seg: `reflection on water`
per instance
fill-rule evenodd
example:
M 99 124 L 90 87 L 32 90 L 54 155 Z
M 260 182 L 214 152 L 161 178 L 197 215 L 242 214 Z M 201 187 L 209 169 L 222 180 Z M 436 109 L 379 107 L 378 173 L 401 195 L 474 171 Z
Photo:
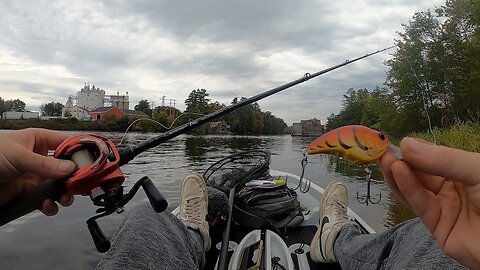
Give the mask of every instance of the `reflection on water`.
M 125 185 L 127 190 L 144 175 L 148 175 L 169 201 L 169 211 L 178 205 L 178 196 L 182 179 L 189 171 L 203 172 L 207 167 L 221 158 L 239 151 L 258 149 L 266 149 L 272 152 L 271 168 L 300 175 L 302 171 L 301 163 L 304 149 L 314 138 L 283 136 L 264 136 L 260 137 L 250 136 L 188 136 L 184 135 L 170 140 L 141 154 L 121 168 L 126 177 Z M 93 269 L 101 255 L 96 252 L 84 221 L 94 215 L 95 209 L 88 197 L 76 197 L 74 205 L 66 209 L 62 209 L 56 217 L 46 217 L 37 213 L 29 215 L 16 222 L 0 227 L 0 269 Z M 308 164 L 305 170 L 305 177 L 324 188 L 331 180 L 342 180 L 349 189 L 349 205 L 376 230 L 381 231 L 412 216 L 389 193 L 378 168 L 371 174 L 373 179 L 381 182 L 371 184 L 374 196 L 378 190 L 385 194 L 379 204 L 366 206 L 359 203 L 356 199 L 356 193 L 365 194 L 366 185 L 364 169 L 351 165 L 339 159 L 321 155 L 308 156 Z M 99 220 L 100 226 L 108 237 L 112 236 L 126 214 L 115 215 Z M 129 133 L 125 138 L 124 143 L 133 144 L 150 139 L 153 134 Z M 128 212 L 134 204 L 148 200 L 141 190 L 126 208 Z M 103 133 L 102 135 L 111 138 L 117 144 L 124 134 L 118 133 Z
M 413 218 L 417 216 L 411 211 L 405 207 L 403 205 L 390 191 L 387 199 L 389 203 L 388 206 L 388 214 L 386 218 L 385 219 L 385 226 L 387 227 L 391 227 L 399 223 Z

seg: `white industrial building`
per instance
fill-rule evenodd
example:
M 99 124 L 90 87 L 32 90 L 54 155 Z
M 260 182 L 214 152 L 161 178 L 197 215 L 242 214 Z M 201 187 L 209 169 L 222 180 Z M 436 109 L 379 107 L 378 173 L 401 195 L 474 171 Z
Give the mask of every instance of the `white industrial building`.
M 75 96 L 70 96 L 67 101 L 64 108 L 62 110 L 62 117 L 66 118 L 67 116 L 72 117 L 79 119 L 85 118 L 90 116 L 90 112 L 98 108 L 109 106 L 112 106 L 128 110 L 129 108 L 129 99 L 128 92 L 126 92 L 126 95 L 120 95 L 118 91 L 116 95 L 105 95 L 105 91 L 103 89 L 97 88 L 93 85 L 86 83 L 82 89 L 77 92 Z M 68 112 L 66 117 L 66 112 Z
M 30 112 L 28 111 L 24 112 L 6 111 L 8 112 L 3 112 L 2 118 L 5 119 L 32 119 L 39 118 L 39 112 Z

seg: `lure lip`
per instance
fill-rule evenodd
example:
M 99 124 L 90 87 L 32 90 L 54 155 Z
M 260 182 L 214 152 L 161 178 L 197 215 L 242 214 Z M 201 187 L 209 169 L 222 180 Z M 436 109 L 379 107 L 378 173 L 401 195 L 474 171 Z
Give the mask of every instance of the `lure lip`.
M 401 149 L 397 146 L 391 143 L 388 143 L 388 152 L 390 152 L 396 159 L 401 160 L 403 159 L 403 156 L 401 152 Z

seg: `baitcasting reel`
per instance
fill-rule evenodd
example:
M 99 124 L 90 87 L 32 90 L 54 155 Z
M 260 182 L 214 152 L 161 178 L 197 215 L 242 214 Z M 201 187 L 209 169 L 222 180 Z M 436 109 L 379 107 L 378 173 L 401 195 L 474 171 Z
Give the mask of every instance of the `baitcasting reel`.
M 120 156 L 115 146 L 112 141 L 98 135 L 90 134 L 83 134 L 69 138 L 57 147 L 54 154 L 54 158 L 65 159 L 70 159 L 76 163 L 78 169 L 65 183 L 66 193 L 73 195 L 77 195 L 90 196 L 93 204 L 100 207 L 96 212 L 98 215 L 92 217 L 86 221 L 89 230 L 98 251 L 102 253 L 108 251 L 110 247 L 110 243 L 103 233 L 95 219 L 109 215 L 115 212 L 119 213 L 123 212 L 123 206 L 134 197 L 135 194 L 141 186 L 144 190 L 154 210 L 158 213 L 163 211 L 167 208 L 168 203 L 164 197 L 159 191 L 148 177 L 143 177 L 137 181 L 128 193 L 124 194 L 122 184 L 125 178 L 119 167 L 120 161 Z

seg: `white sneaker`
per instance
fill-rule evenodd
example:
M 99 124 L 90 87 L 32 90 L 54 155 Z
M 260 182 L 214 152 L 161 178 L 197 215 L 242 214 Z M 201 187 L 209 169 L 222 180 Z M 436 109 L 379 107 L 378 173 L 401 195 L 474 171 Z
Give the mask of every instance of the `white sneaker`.
M 342 182 L 332 182 L 325 188 L 320 205 L 320 223 L 317 231 L 312 240 L 310 247 L 310 255 L 313 261 L 321 263 L 328 263 L 337 262 L 333 251 L 334 243 L 343 225 L 348 223 L 347 208 L 347 188 Z
M 204 251 L 209 251 L 211 244 L 211 240 L 209 234 L 209 226 L 206 218 L 208 211 L 208 196 L 206 184 L 202 176 L 196 173 L 191 173 L 184 178 L 180 195 L 180 203 L 179 212 L 177 216 L 187 227 L 199 231 L 203 240 Z

